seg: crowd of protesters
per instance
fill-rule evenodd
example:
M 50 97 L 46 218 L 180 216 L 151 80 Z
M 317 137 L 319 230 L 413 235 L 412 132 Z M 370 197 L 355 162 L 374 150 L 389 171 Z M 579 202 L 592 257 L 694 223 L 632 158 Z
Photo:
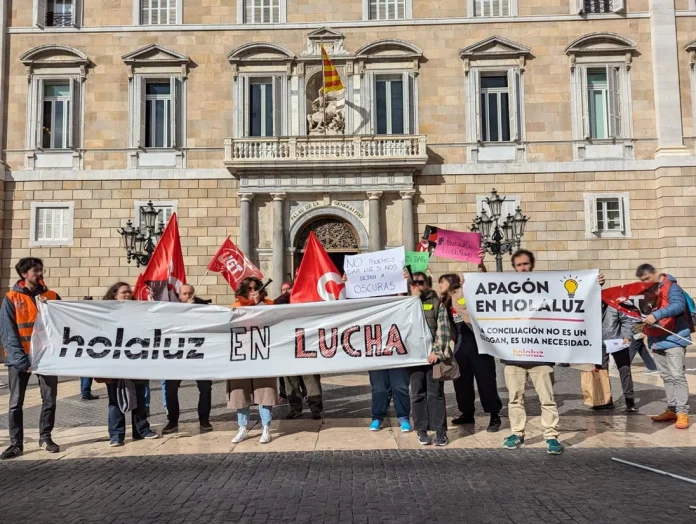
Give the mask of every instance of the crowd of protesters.
M 483 410 L 490 416 L 487 430 L 494 433 L 501 429 L 502 402 L 498 394 L 495 358 L 479 352 L 464 298 L 462 278 L 454 274 L 444 274 L 438 280 L 440 294 L 434 290 L 431 274 L 404 272 L 410 294 L 419 298 L 433 343 L 427 365 L 369 372 L 372 398 L 370 431 L 380 431 L 392 399 L 402 433 L 416 430 L 419 444 L 442 446 L 448 445 L 446 410 L 443 369 L 455 363 L 459 369 L 453 381 L 459 415 L 450 422 L 454 425 L 474 424 L 475 383 Z M 654 422 L 674 422 L 677 429 L 689 428 L 688 383 L 686 377 L 686 350 L 693 327 L 685 294 L 673 276 L 659 272 L 650 264 L 642 264 L 635 272 L 640 281 L 658 284 L 657 305 L 641 324 L 602 303 L 602 331 L 604 340 L 622 339 L 626 347 L 612 354 L 619 373 L 627 411 L 636 411 L 630 365 L 636 353 L 640 353 L 649 373 L 659 373 L 664 383 L 667 405 L 665 413 L 651 417 Z M 36 301 L 60 300 L 58 294 L 48 289 L 43 280 L 43 262 L 36 258 L 23 258 L 15 266 L 19 280 L 7 294 L 0 310 L 0 334 L 5 352 L 10 394 L 9 411 L 10 446 L 0 455 L 2 459 L 14 458 L 23 454 L 23 405 L 27 386 L 31 375 L 30 342 L 37 313 Z M 305 400 L 314 420 L 321 420 L 323 408 L 320 375 L 300 376 L 226 380 L 227 407 L 237 412 L 238 431 L 231 441 L 238 444 L 248 438 L 250 407 L 257 404 L 262 425 L 261 443 L 270 443 L 273 406 L 289 403 L 288 420 L 301 416 Z M 565 450 L 559 439 L 559 414 L 554 395 L 554 362 L 503 361 L 511 434 L 502 441 L 505 448 L 514 450 L 524 444 L 526 423 L 525 394 L 527 381 L 531 380 L 541 403 L 541 423 L 548 454 L 561 454 Z M 154 439 L 160 436 L 149 425 L 149 382 L 137 380 L 94 379 L 106 384 L 108 396 L 108 431 L 112 448 L 124 445 L 127 413 L 131 411 L 132 439 Z M 42 402 L 39 426 L 39 446 L 47 452 L 56 453 L 61 449 L 52 439 L 56 409 L 58 377 L 37 375 Z M 235 307 L 260 307 L 289 303 L 292 284 L 284 283 L 280 297 L 270 301 L 262 281 L 256 278 L 246 278 L 237 291 Z M 180 414 L 178 392 L 181 381 L 162 381 L 163 399 L 168 421 L 161 433 L 177 433 Z M 199 380 L 198 418 L 201 432 L 211 431 L 212 380 Z M 519 249 L 512 257 L 512 266 L 515 272 L 533 272 L 535 263 L 534 253 Z M 129 283 L 117 282 L 108 291 L 102 300 L 133 300 L 133 292 Z M 194 304 L 207 304 L 212 301 L 198 298 L 192 285 L 183 285 L 179 292 L 179 301 Z M 92 378 L 82 378 L 81 391 L 83 400 L 98 399 L 91 392 Z M 610 357 L 603 346 L 603 362 L 595 369 L 608 369 Z M 655 326 L 666 323 L 672 328 L 667 332 Z M 479 270 L 486 271 L 483 250 Z M 611 401 L 595 409 L 613 409 Z M 604 285 L 604 278 L 600 273 L 599 284 Z

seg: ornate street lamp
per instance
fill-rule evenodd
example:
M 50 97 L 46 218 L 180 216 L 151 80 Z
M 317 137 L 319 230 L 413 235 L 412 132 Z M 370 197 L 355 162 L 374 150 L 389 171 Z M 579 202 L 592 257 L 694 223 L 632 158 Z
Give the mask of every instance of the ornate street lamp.
M 150 200 L 147 205 L 140 209 L 141 217 L 140 222 L 144 229 L 142 230 L 138 227 L 134 228 L 131 220 L 128 220 L 125 227 L 117 230 L 121 236 L 123 241 L 123 245 L 126 251 L 128 264 L 133 260 L 135 260 L 137 267 L 146 266 L 164 230 L 164 224 L 161 218 L 156 230 L 157 217 L 162 213 L 162 210 L 157 210 Z
M 496 257 L 496 272 L 503 272 L 503 255 L 512 253 L 514 247 L 519 250 L 529 217 L 522 215 L 519 205 L 516 209 L 515 215 L 508 214 L 505 220 L 501 222 L 502 205 L 506 198 L 500 196 L 494 188 L 485 201 L 490 211 L 490 215 L 484 210 L 474 218 L 470 231 L 481 233 L 482 248 L 488 253 Z

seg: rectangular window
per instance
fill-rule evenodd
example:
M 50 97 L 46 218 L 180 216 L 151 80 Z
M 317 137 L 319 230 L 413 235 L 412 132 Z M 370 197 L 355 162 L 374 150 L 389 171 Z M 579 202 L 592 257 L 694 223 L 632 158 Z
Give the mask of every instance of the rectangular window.
M 406 0 L 369 0 L 369 20 L 389 20 L 406 19 Z
M 244 0 L 244 23 L 255 24 L 275 24 L 280 23 L 280 8 L 281 10 L 280 0 Z
M 172 25 L 177 23 L 177 0 L 141 0 L 141 25 Z
M 72 236 L 72 227 L 70 223 L 70 209 L 67 205 L 66 207 L 36 207 L 35 235 L 36 242 L 55 242 L 68 241 Z
M 510 4 L 509 0 L 474 0 L 474 16 L 479 17 L 499 17 L 510 16 Z
M 619 198 L 610 198 L 606 199 L 596 199 L 596 212 L 597 216 L 596 221 L 598 232 L 619 232 L 623 231 L 623 215 L 621 207 L 621 202 Z
M 614 12 L 613 0 L 583 0 L 584 12 L 587 13 L 610 13 Z
M 171 86 L 170 82 L 153 82 L 146 83 L 146 105 L 145 128 L 145 148 L 168 148 L 172 147 L 171 134 L 171 115 L 172 111 L 171 98 Z
M 273 82 L 266 79 L 252 79 L 249 88 L 249 136 L 274 136 L 274 109 Z
M 71 92 L 69 80 L 65 82 L 47 82 L 43 84 L 43 104 L 42 135 L 41 144 L 44 149 L 65 149 L 69 148 L 70 125 L 70 106 Z
M 166 227 L 173 214 L 177 212 L 178 201 L 156 201 L 152 203 L 154 208 L 162 212 L 157 216 L 155 227 L 158 228 L 161 221 Z M 139 227 L 143 224 L 142 213 L 142 209 L 146 208 L 149 202 L 141 201 L 135 201 L 135 227 Z
M 607 72 L 605 68 L 600 69 L 588 69 L 587 74 L 587 91 L 590 132 L 590 137 L 594 139 L 604 139 L 609 138 L 609 131 L 608 108 L 609 103 L 608 92 Z
M 375 84 L 376 108 L 376 128 L 377 134 L 405 134 L 404 110 L 405 106 L 404 95 L 404 84 L 402 75 L 397 77 L 377 77 Z
M 46 13 L 46 18 L 45 25 L 48 27 L 69 27 L 73 25 L 74 9 L 73 0 L 45 0 L 47 4 L 48 9 Z
M 505 142 L 510 141 L 510 112 L 508 79 L 507 75 L 502 75 L 498 76 L 481 76 L 480 96 L 481 118 L 481 137 L 483 142 Z

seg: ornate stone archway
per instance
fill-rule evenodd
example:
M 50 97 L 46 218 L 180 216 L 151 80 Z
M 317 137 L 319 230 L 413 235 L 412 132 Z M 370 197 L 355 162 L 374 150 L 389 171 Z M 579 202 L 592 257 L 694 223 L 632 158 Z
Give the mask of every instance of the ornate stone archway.
M 320 206 L 305 213 L 290 225 L 286 240 L 286 245 L 292 250 L 299 250 L 304 248 L 304 243 L 300 249 L 299 237 L 302 232 L 312 223 L 321 218 L 327 218 L 348 224 L 354 233 L 358 243 L 357 251 L 367 251 L 369 240 L 367 229 L 360 219 L 350 212 L 340 207 L 334 206 Z
M 359 249 L 359 244 L 358 237 L 352 226 L 343 220 L 332 217 L 321 217 L 307 224 L 301 231 L 297 239 L 296 250 L 301 251 L 305 249 L 310 233 L 313 232 L 326 251 L 338 251 L 357 252 Z

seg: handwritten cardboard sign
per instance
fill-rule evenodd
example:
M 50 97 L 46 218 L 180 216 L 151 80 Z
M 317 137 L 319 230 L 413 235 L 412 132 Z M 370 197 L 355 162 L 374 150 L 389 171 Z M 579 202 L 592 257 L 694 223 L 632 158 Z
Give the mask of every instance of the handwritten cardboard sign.
M 344 268 L 347 277 L 346 288 L 346 298 L 360 298 L 393 295 L 407 292 L 407 284 L 402 273 L 405 265 L 405 252 L 403 247 L 345 257 Z
M 479 263 L 480 259 L 478 255 L 481 245 L 481 238 L 480 233 L 472 233 L 438 229 L 437 245 L 434 252 L 435 255 L 445 258 L 475 263 Z
M 422 252 L 410 251 L 405 253 L 405 265 L 410 266 L 412 273 L 421 272 L 425 272 L 428 267 L 429 263 L 430 255 L 428 252 Z

